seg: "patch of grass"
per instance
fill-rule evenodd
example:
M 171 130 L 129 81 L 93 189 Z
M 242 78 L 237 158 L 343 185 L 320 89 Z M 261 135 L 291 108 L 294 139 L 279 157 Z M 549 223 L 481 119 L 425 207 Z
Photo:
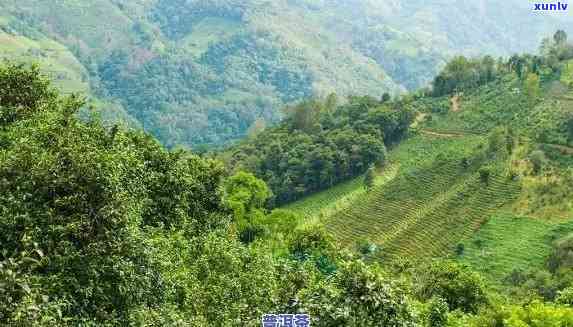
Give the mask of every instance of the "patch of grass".
M 483 86 L 472 92 L 466 92 L 461 98 L 460 102 L 461 110 L 457 112 L 449 112 L 433 113 L 432 118 L 424 127 L 434 130 L 451 131 L 453 130 L 471 133 L 485 133 L 500 125 L 511 121 L 517 116 L 525 113 L 529 110 L 527 102 L 521 91 L 521 85 L 516 78 L 506 76 L 503 80 L 499 80 Z M 429 106 L 424 109 L 427 112 L 432 112 L 434 107 Z M 444 102 L 448 100 L 442 98 Z
M 2 15 L 12 15 L 16 17 L 25 17 L 22 21 L 25 26 L 36 28 L 51 37 L 59 37 L 58 40 L 65 42 L 67 46 L 76 46 L 82 43 L 84 54 L 102 58 L 106 56 L 115 49 L 124 49 L 133 44 L 137 37 L 133 29 L 133 21 L 122 12 L 113 2 L 106 0 L 76 1 L 78 0 L 54 1 L 20 0 L 3 0 L 0 7 L 3 11 Z
M 234 20 L 216 17 L 206 17 L 193 27 L 193 31 L 181 41 L 184 47 L 186 47 L 194 56 L 199 57 L 208 50 L 208 47 L 212 44 L 226 40 L 235 35 L 241 32 L 243 27 L 241 22 Z
M 407 140 L 391 151 L 389 156 L 392 162 L 401 164 L 396 177 L 355 201 L 345 209 L 338 212 L 326 221 L 327 227 L 343 245 L 365 239 L 381 245 L 390 257 L 403 256 L 422 258 L 449 255 L 460 240 L 472 234 L 490 214 L 514 199 L 519 192 L 519 183 L 507 179 L 506 158 L 490 159 L 484 156 L 484 139 L 479 136 L 441 137 L 426 135 L 420 135 Z M 493 165 L 489 182 L 485 186 L 480 180 L 478 169 L 485 165 Z
M 514 173 L 519 174 L 522 186 L 522 190 L 518 199 L 509 208 L 515 215 L 532 217 L 559 222 L 569 219 L 573 219 L 573 177 L 573 156 L 566 154 L 555 145 L 537 144 L 528 141 L 522 140 L 514 151 L 512 159 L 511 168 Z M 542 152 L 545 159 L 539 172 L 535 172 L 530 153 L 534 152 Z
M 529 270 L 542 268 L 548 255 L 550 254 L 552 241 L 560 236 L 573 231 L 573 220 L 561 223 L 552 223 L 543 220 L 506 214 L 499 214 L 492 217 L 476 234 L 464 241 L 464 253 L 458 257 L 459 261 L 468 265 L 483 274 L 493 286 L 500 286 L 504 278 L 515 269 Z
M 463 95 L 460 102 L 461 110 L 457 112 L 450 112 L 442 108 L 448 97 L 421 101 L 422 105 L 419 111 L 431 114 L 420 127 L 429 130 L 447 132 L 474 133 L 487 133 L 499 126 L 511 126 L 517 133 L 530 138 L 535 142 L 562 145 L 568 145 L 568 135 L 566 121 L 572 111 L 570 91 L 563 82 L 555 81 L 549 81 L 542 85 L 542 93 L 535 103 L 529 102 L 523 92 L 522 83 L 516 76 L 506 75 L 501 79 L 478 88 Z M 567 63 L 568 66 L 573 67 L 573 63 Z M 564 73 L 562 77 L 568 74 Z
M 75 92 L 84 93 L 89 92 L 88 75 L 83 66 L 67 48 L 57 42 L 48 39 L 34 40 L 21 36 L 8 34 L 0 30 L 0 59 L 8 59 L 23 63 L 37 63 L 45 74 L 50 77 L 58 88 L 65 93 Z
M 360 197 L 364 196 L 368 193 L 364 186 L 362 175 L 351 180 L 342 183 L 328 189 L 309 196 L 283 207 L 283 209 L 290 210 L 304 216 L 304 225 L 310 225 L 324 220 L 338 212 L 345 209 Z M 379 170 L 374 182 L 374 187 L 378 187 L 393 179 L 396 174 L 398 169 L 398 165 L 391 165 Z
M 564 66 L 561 75 L 561 82 L 568 86 L 573 87 L 573 60 L 570 60 L 563 64 L 565 65 Z
M 389 164 L 382 169 L 378 169 L 372 193 L 376 193 L 379 188 L 393 180 L 398 173 L 405 174 L 412 171 L 422 162 L 435 159 L 439 154 L 435 149 L 446 148 L 453 144 L 465 144 L 458 149 L 468 149 L 479 143 L 481 139 L 478 137 L 462 139 L 452 139 L 419 135 L 406 140 L 390 151 L 388 158 Z M 307 222 L 314 222 L 325 219 L 347 208 L 368 195 L 363 183 L 363 175 L 353 179 L 337 185 L 324 191 L 318 192 L 288 205 L 282 208 L 302 214 Z

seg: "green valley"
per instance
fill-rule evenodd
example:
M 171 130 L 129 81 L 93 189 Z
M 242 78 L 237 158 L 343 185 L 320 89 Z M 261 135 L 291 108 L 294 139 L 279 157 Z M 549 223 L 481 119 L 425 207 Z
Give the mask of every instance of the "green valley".
M 517 73 L 511 64 L 496 67 L 498 77 L 483 85 L 454 90 L 444 96 L 427 96 L 424 90 L 408 101 L 408 107 L 416 110 L 418 117 L 412 124 L 409 136 L 389 150 L 384 163 L 375 170 L 378 183 L 368 190 L 364 176 L 302 199 L 284 207 L 306 216 L 303 221 L 323 224 L 339 244 L 391 265 L 412 265 L 416 267 L 433 258 L 449 258 L 481 273 L 492 289 L 511 297 L 527 298 L 533 293 L 549 301 L 555 300 L 561 290 L 569 284 L 569 268 L 550 268 L 555 249 L 566 244 L 567 237 L 573 230 L 573 135 L 567 127 L 573 118 L 573 109 L 568 100 L 573 92 L 568 79 L 572 77 L 568 60 L 560 61 L 551 68 L 540 66 L 541 78 L 536 87 L 534 100 L 529 98 L 528 80 L 533 75 L 525 62 L 538 59 L 526 56 L 522 68 L 530 71 Z M 446 76 L 448 68 L 441 74 Z
M 4 0 L 0 5 L 0 55 L 11 59 L 39 62 L 66 91 L 79 91 L 99 101 L 113 104 L 105 115 L 143 128 L 171 148 L 179 146 L 201 148 L 222 146 L 241 139 L 258 120 L 275 125 L 284 115 L 279 108 L 303 98 L 326 96 L 334 92 L 341 96 L 354 95 L 380 96 L 385 92 L 395 95 L 426 86 L 448 60 L 456 54 L 474 55 L 487 53 L 497 56 L 534 49 L 543 36 L 566 24 L 567 17 L 534 15 L 526 3 L 514 0 L 500 4 L 491 1 L 465 2 L 450 6 L 438 1 L 397 1 L 390 3 L 363 0 L 343 1 L 192 0 L 116 0 L 74 1 Z M 471 22 L 480 21 L 484 29 L 476 29 Z M 536 24 L 524 23 L 532 19 Z
M 568 38 L 567 15 L 534 15 L 528 3 L 483 1 L 257 0 L 4 0 L 0 2 L 0 320 L 0 326 L 156 326 L 493 327 L 573 327 L 573 44 Z

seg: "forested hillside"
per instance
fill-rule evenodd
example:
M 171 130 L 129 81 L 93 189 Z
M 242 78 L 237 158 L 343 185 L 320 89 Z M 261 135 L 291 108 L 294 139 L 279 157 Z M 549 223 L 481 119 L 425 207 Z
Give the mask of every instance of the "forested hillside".
M 334 91 L 342 97 L 350 94 L 380 97 L 385 91 L 394 94 L 426 85 L 451 56 L 461 53 L 468 55 L 487 53 L 497 56 L 534 49 L 543 35 L 559 28 L 567 28 L 567 15 L 534 15 L 528 3 L 516 0 L 499 3 L 492 1 L 397 1 L 389 2 L 362 0 L 297 1 L 187 0 L 110 0 L 76 1 L 5 0 L 0 3 L 0 56 L 25 61 L 37 61 L 65 92 L 78 91 L 89 93 L 108 121 L 124 120 L 153 134 L 166 146 L 220 145 L 245 136 L 249 128 L 262 122 L 275 123 L 282 117 L 281 106 L 311 96 L 326 96 Z
M 489 57 L 471 59 L 461 56 L 452 59 L 434 80 L 432 89 L 421 90 L 411 95 L 409 108 L 417 113 L 407 137 L 388 151 L 384 162 L 363 175 L 284 207 L 304 216 L 304 222 L 324 224 L 339 244 L 349 249 L 357 249 L 368 260 L 383 262 L 385 267 L 397 265 L 399 271 L 414 271 L 430 259 L 449 258 L 480 274 L 488 288 L 503 298 L 502 303 L 519 303 L 525 309 L 539 313 L 538 319 L 524 315 L 517 319 L 506 311 L 483 307 L 475 320 L 457 320 L 456 313 L 450 312 L 446 323 L 435 326 L 568 326 L 571 322 L 569 314 L 563 312 L 548 319 L 546 308 L 539 307 L 541 302 L 564 304 L 573 284 L 571 264 L 565 258 L 571 255 L 571 236 L 573 232 L 573 93 L 572 77 L 573 47 L 564 31 L 560 31 L 543 40 L 540 55 L 515 55 L 505 60 L 496 61 Z M 447 269 L 444 275 L 452 276 L 457 273 Z M 439 279 L 431 279 L 435 285 L 443 285 Z M 414 278 L 418 282 L 427 281 L 426 277 Z
M 287 109 L 288 116 L 276 127 L 260 131 L 253 130 L 251 135 L 237 146 L 229 148 L 220 156 L 232 170 L 248 170 L 262 178 L 273 191 L 272 204 L 279 205 L 293 201 L 311 193 L 328 188 L 348 179 L 361 174 L 374 165 L 383 166 L 386 161 L 386 148 L 401 141 L 407 134 L 408 129 L 414 118 L 414 112 L 406 101 L 391 101 L 389 95 L 385 94 L 382 101 L 367 97 L 351 97 L 346 105 L 338 105 L 336 95 L 331 95 L 323 101 L 307 101 Z
M 571 105 L 573 47 L 563 30 L 544 40 L 541 55 L 517 55 L 504 60 L 453 58 L 433 81 L 433 87 L 400 97 L 352 97 L 340 104 L 334 95 L 287 107 L 287 119 L 273 128 L 252 127 L 247 140 L 222 152 L 197 155 L 185 150 L 168 150 L 145 132 L 105 123 L 96 115 L 77 114 L 86 105 L 81 97 L 59 93 L 37 67 L 5 63 L 0 68 L 0 325 L 24 326 L 260 326 L 262 319 L 278 319 L 274 314 L 294 314 L 298 322 L 308 318 L 312 326 L 548 326 L 565 327 L 573 325 L 573 283 L 571 257 L 573 225 L 573 147 L 573 113 Z M 334 184 L 340 184 L 285 208 L 270 210 L 275 206 Z
M 266 205 L 273 194 L 263 181 L 235 165 L 236 172 L 227 171 L 222 162 L 182 150 L 168 151 L 149 135 L 116 125 L 105 127 L 97 117 L 79 119 L 77 113 L 84 103 L 79 97 L 59 95 L 37 69 L 7 63 L 0 68 L 0 325 L 26 326 L 259 326 L 265 314 L 307 314 L 312 326 L 569 326 L 573 324 L 571 262 L 571 163 L 566 144 L 556 152 L 515 130 L 493 128 L 488 136 L 460 128 L 455 131 L 429 129 L 429 123 L 452 119 L 463 112 L 479 113 L 467 103 L 489 100 L 487 89 L 492 83 L 513 84 L 521 92 L 531 86 L 509 66 L 496 66 L 496 75 L 481 86 L 469 86 L 470 73 L 454 83 L 465 89 L 460 111 L 443 111 L 443 103 L 451 97 L 427 94 L 401 99 L 354 98 L 338 107 L 331 96 L 324 102 L 310 102 L 294 107 L 284 125 L 256 134 L 249 140 L 259 143 L 255 149 L 241 143 L 239 151 L 261 151 L 266 162 L 273 158 L 265 143 L 292 127 L 293 139 L 279 145 L 297 159 L 296 146 L 300 143 L 300 159 L 338 133 L 354 140 L 366 139 L 350 150 L 350 159 L 322 157 L 321 161 L 354 176 L 371 163 L 379 165 L 366 170 L 365 190 L 347 198 L 352 202 L 309 221 L 310 216 L 282 209 L 269 211 Z M 553 81 L 568 81 L 568 57 L 558 60 L 553 70 L 544 57 L 541 68 L 552 70 Z M 529 210 L 530 217 L 508 216 L 485 218 L 502 204 L 515 204 L 504 212 Z M 522 110 L 531 111 L 543 102 L 541 96 L 529 101 L 525 92 Z M 362 182 L 346 184 L 343 191 L 327 190 L 332 196 L 362 188 Z M 522 76 L 533 74 L 533 61 L 523 60 Z M 495 116 L 502 125 L 506 107 L 499 106 Z M 335 170 L 325 170 L 331 179 L 348 177 Z M 272 173 L 281 165 L 255 165 Z M 310 165 L 286 162 L 290 170 Z M 446 69 L 441 78 L 456 77 Z M 415 108 L 418 118 L 410 125 Z M 474 67 L 466 62 L 461 71 Z M 314 179 L 306 181 L 311 191 Z M 571 92 L 565 84 L 560 92 Z

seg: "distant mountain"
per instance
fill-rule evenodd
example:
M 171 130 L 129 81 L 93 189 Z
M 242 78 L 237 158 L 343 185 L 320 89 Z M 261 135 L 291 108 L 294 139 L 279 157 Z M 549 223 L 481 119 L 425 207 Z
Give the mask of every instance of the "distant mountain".
M 501 55 L 534 50 L 541 38 L 560 28 L 573 33 L 572 13 L 534 13 L 531 2 L 518 0 L 503 1 L 394 0 L 390 1 L 355 0 L 64 0 L 3 0 L 0 4 L 0 57 L 41 62 L 65 91 L 80 91 L 91 95 L 105 110 L 106 119 L 122 119 L 153 133 L 168 146 L 220 145 L 244 136 L 248 129 L 262 119 L 272 123 L 282 118 L 280 108 L 286 104 L 311 96 L 323 96 L 333 92 L 343 95 L 354 94 L 380 96 L 385 92 L 396 93 L 426 85 L 448 59 L 455 54 L 475 55 L 485 53 Z

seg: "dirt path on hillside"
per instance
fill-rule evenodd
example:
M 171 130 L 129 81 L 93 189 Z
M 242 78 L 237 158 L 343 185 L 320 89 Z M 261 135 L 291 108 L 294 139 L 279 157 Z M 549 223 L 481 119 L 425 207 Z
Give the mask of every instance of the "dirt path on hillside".
M 544 144 L 542 145 L 548 146 L 561 151 L 561 152 L 566 154 L 573 155 L 573 147 L 563 146 L 565 145 L 549 144 Z
M 573 101 L 573 96 L 569 95 L 563 95 L 559 96 L 554 97 L 559 100 L 566 101 L 571 102 L 569 101 Z
M 409 126 L 412 128 L 416 128 L 419 124 L 423 122 L 428 115 L 427 113 L 418 113 L 418 114 L 414 120 L 414 122 Z
M 442 137 L 461 137 L 465 136 L 470 135 L 462 132 L 439 132 L 428 130 L 420 130 L 421 133 L 428 135 Z M 547 146 L 558 150 L 565 154 L 572 155 L 573 155 L 573 147 L 555 144 L 542 143 L 538 143 L 538 144 Z
M 437 132 L 429 130 L 421 130 L 421 133 L 428 135 L 436 136 L 441 137 L 462 137 L 466 135 L 464 133 L 448 132 Z
M 460 99 L 460 95 L 458 94 L 457 94 L 451 98 L 451 111 L 453 112 L 457 112 L 461 111 Z

